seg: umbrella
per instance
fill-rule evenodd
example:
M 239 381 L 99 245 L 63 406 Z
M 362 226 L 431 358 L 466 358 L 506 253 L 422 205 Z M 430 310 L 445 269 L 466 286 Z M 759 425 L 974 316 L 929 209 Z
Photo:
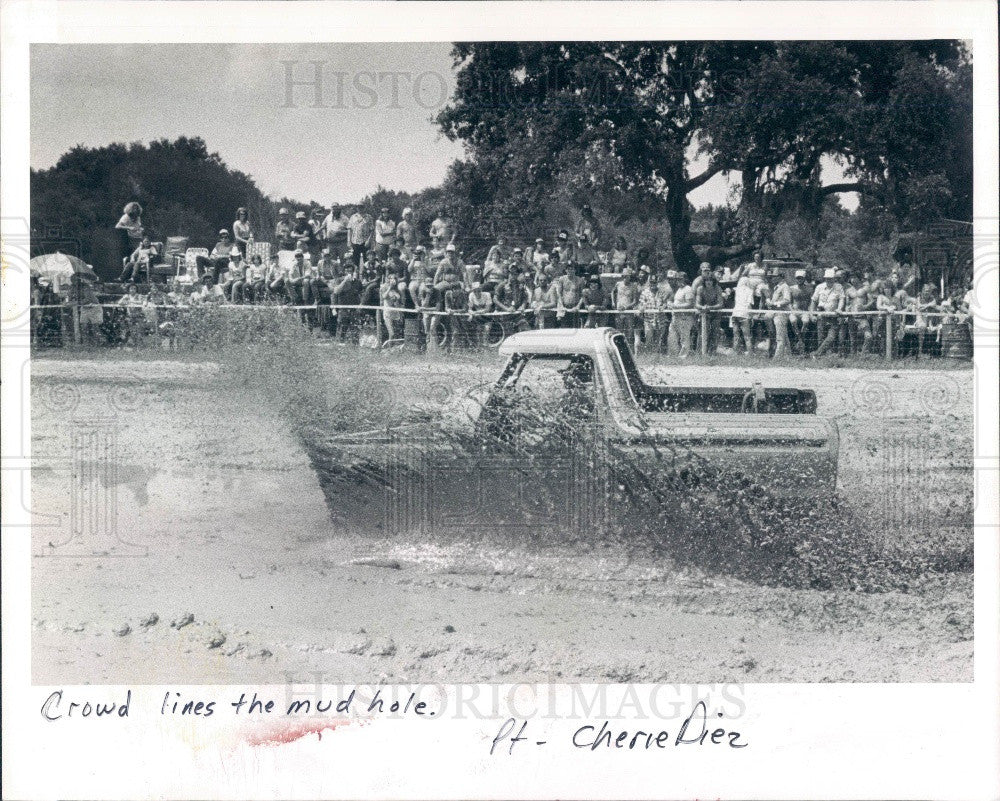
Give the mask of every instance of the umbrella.
M 29 262 L 30 274 L 49 281 L 56 287 L 70 282 L 71 276 L 76 275 L 83 279 L 94 281 L 100 280 L 92 268 L 77 257 L 56 252 L 35 257 Z
M 77 257 L 56 252 L 35 257 L 29 263 L 31 274 L 54 281 L 55 280 L 68 281 L 73 274 L 78 274 L 91 280 L 99 280 L 92 267 Z

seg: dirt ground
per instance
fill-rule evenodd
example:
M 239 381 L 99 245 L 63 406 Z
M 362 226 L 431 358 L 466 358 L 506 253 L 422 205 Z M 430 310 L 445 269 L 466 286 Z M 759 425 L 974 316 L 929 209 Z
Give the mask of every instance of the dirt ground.
M 886 549 L 936 560 L 939 567 L 887 592 L 798 590 L 765 586 L 603 546 L 588 548 L 385 540 L 376 533 L 335 531 L 320 486 L 297 434 L 279 413 L 224 378 L 213 363 L 140 359 L 36 358 L 32 368 L 32 441 L 33 453 L 32 668 L 35 683 L 283 683 L 290 674 L 331 682 L 547 682 L 605 681 L 658 682 L 971 681 L 973 573 L 961 554 L 972 554 L 972 370 L 854 369 L 807 370 L 764 366 L 643 365 L 647 372 L 663 383 L 802 386 L 817 389 L 820 413 L 838 420 L 841 434 L 840 490 L 861 514 L 877 518 Z M 445 377 L 451 387 L 493 375 L 495 360 L 419 364 L 384 355 L 379 365 L 405 392 L 432 397 Z

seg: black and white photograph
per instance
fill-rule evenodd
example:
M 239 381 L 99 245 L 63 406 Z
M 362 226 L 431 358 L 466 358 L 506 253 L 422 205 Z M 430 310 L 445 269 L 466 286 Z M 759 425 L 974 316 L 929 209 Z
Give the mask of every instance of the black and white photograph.
M 39 681 L 231 683 L 314 669 L 348 681 L 375 674 L 387 681 L 803 682 L 970 681 L 973 655 L 972 365 L 976 304 L 972 226 L 972 50 L 962 40 L 379 43 L 314 46 L 34 45 L 31 54 L 31 346 L 33 475 L 32 674 Z
M 3 453 L 5 794 L 11 797 L 440 798 L 963 798 L 995 795 L 997 637 L 997 396 L 996 41 L 983 33 L 985 3 L 860 3 L 52 3 L 3 4 Z

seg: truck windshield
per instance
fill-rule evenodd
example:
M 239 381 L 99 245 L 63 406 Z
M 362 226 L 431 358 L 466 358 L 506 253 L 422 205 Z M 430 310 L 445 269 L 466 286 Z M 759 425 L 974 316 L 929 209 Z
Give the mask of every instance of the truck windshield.
M 621 369 L 623 370 L 628 387 L 633 398 L 637 402 L 643 392 L 644 384 L 632 354 L 622 334 L 616 334 L 612 339 L 616 351 L 619 357 Z

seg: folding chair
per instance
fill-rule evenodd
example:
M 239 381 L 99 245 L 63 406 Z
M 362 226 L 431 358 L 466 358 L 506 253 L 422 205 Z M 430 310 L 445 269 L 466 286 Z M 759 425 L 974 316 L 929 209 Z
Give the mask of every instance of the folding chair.
M 246 260 L 249 262 L 256 255 L 261 257 L 262 264 L 266 266 L 270 259 L 271 255 L 271 243 L 267 242 L 259 242 L 255 241 L 247 245 Z
M 197 257 L 202 256 L 207 258 L 211 252 L 206 248 L 189 248 L 186 249 L 184 256 L 184 263 L 185 273 L 193 278 L 193 280 L 198 280 Z

